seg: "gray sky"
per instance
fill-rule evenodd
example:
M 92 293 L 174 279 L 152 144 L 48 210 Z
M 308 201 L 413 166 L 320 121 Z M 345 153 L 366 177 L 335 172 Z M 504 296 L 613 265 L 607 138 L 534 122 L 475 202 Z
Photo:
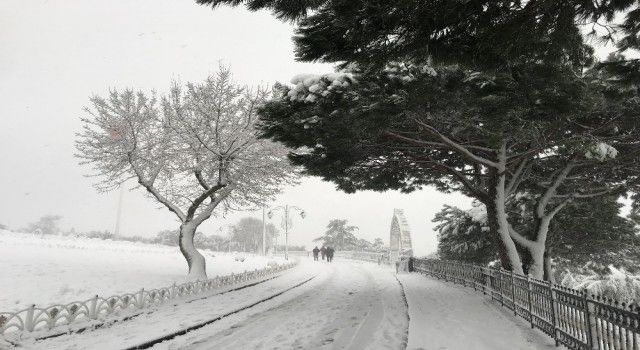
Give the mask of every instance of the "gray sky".
M 294 62 L 291 39 L 292 27 L 275 19 L 268 13 L 250 13 L 240 8 L 223 7 L 213 10 L 195 5 L 192 0 L 121 0 L 99 1 L 73 0 L 1 0 L 0 5 L 0 152 L 0 223 L 16 228 L 47 214 L 63 215 L 63 228 L 74 227 L 79 230 L 114 229 L 118 193 L 98 194 L 91 185 L 91 180 L 83 177 L 89 170 L 78 165 L 73 156 L 75 135 L 80 125 L 79 119 L 90 95 L 106 93 L 110 87 L 166 91 L 172 77 L 187 81 L 200 81 L 216 69 L 219 61 L 230 65 L 238 81 L 252 85 L 288 81 L 297 73 L 330 72 L 331 66 Z M 393 208 L 403 208 L 413 232 L 414 248 L 419 255 L 435 250 L 436 236 L 432 229 L 431 217 L 446 203 L 467 207 L 470 201 L 459 195 L 445 195 L 429 189 L 408 195 L 393 192 L 381 193 L 365 192 L 349 195 L 336 191 L 333 184 L 306 178 L 301 185 L 286 189 L 273 205 L 289 203 L 303 207 L 309 213 L 305 221 L 296 220 L 291 237 L 291 243 L 311 245 L 311 239 L 321 234 L 331 218 L 343 218 L 360 227 L 360 236 L 369 239 L 380 237 L 387 242 Z M 177 224 L 170 213 L 137 190 L 125 194 L 121 230 L 123 234 L 150 236 L 162 229 L 176 228 Z M 261 217 L 261 212 L 232 214 L 211 219 L 200 228 L 204 233 L 215 233 L 246 215 Z

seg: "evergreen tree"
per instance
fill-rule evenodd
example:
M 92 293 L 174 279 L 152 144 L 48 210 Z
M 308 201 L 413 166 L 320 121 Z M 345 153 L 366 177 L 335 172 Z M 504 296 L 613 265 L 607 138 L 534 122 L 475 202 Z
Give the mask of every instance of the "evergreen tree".
M 311 173 L 335 182 L 344 190 L 397 188 L 408 192 L 429 184 L 445 191 L 460 190 L 487 205 L 490 231 L 498 238 L 502 266 L 522 273 L 519 247 L 527 249 L 535 276 L 541 276 L 544 247 L 552 219 L 563 207 L 576 200 L 614 192 L 633 181 L 636 149 L 638 94 L 630 78 L 638 66 L 620 58 L 589 70 L 593 51 L 581 33 L 580 24 L 604 25 L 622 11 L 630 11 L 621 27 L 627 43 L 632 43 L 638 32 L 637 4 L 629 1 L 464 1 L 311 1 L 199 0 L 208 4 L 245 4 L 251 9 L 272 9 L 279 18 L 296 21 L 296 54 L 300 60 L 332 62 L 349 69 L 347 74 L 318 77 L 300 76 L 293 79 L 294 87 L 283 87 L 281 99 L 260 112 L 267 136 L 299 149 L 291 158 Z M 531 173 L 548 177 L 541 182 L 536 209 L 536 237 L 528 237 L 510 224 L 505 205 Z M 612 149 L 625 157 L 612 162 L 607 154 Z M 606 157 L 594 156 L 604 150 Z M 601 38 L 613 39 L 608 33 Z
M 565 270 L 582 273 L 593 272 L 601 274 L 608 272 L 608 266 L 621 267 L 628 271 L 636 271 L 640 250 L 640 241 L 636 235 L 632 222 L 619 214 L 622 204 L 618 202 L 616 196 L 602 196 L 570 204 L 566 209 L 559 213 L 551 225 L 545 248 L 545 274 L 547 279 L 552 280 Z M 441 258 L 481 264 L 485 264 L 497 258 L 497 249 L 490 235 L 486 234 L 486 214 L 477 206 L 469 210 L 462 210 L 455 207 L 445 206 L 435 217 L 433 221 L 439 223 L 436 227 L 439 233 L 438 253 Z M 535 237 L 535 219 L 531 214 L 531 206 L 535 206 L 535 202 L 531 197 L 521 196 L 512 203 L 509 210 L 512 214 L 512 222 L 529 237 Z M 531 261 L 525 257 L 525 262 Z
M 549 0 L 527 1 L 481 0 L 459 1 L 433 0 L 312 0 L 299 1 L 267 0 L 195 0 L 201 4 L 216 6 L 223 4 L 235 6 L 244 5 L 251 10 L 271 10 L 279 19 L 296 22 L 297 26 L 294 38 L 297 58 L 304 61 L 316 61 L 383 65 L 392 60 L 430 56 L 439 62 L 453 62 L 489 68 L 506 67 L 529 62 L 542 62 L 565 61 L 582 62 L 592 49 L 583 42 L 582 28 L 594 28 L 590 35 L 607 42 L 619 37 L 618 45 L 621 50 L 640 47 L 640 10 L 637 2 L 626 0 L 585 1 L 581 0 Z
M 354 250 L 358 245 L 359 240 L 355 236 L 353 232 L 359 228 L 347 224 L 347 220 L 342 219 L 334 219 L 329 222 L 326 231 L 323 236 L 314 239 L 314 242 L 321 242 L 322 245 L 326 246 L 330 246 L 337 250 Z
M 445 205 L 441 211 L 437 213 L 432 221 L 437 223 L 435 229 L 438 233 L 438 256 L 443 259 L 448 260 L 452 260 L 485 265 L 497 259 L 498 255 L 497 243 L 494 236 L 490 235 L 487 223 L 486 211 L 481 203 L 475 202 L 473 210 L 465 211 L 453 206 Z
M 248 251 L 258 252 L 262 251 L 262 244 L 263 224 L 261 220 L 251 217 L 240 218 L 237 224 L 234 225 L 231 230 L 231 239 L 235 242 L 237 242 Z M 266 227 L 266 246 L 270 248 L 273 244 L 274 236 L 278 231 L 274 224 L 268 223 Z

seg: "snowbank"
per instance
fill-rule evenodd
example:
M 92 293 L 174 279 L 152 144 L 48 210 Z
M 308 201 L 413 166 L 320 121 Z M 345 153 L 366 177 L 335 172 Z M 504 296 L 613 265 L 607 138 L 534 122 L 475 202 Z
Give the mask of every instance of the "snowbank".
M 147 289 L 168 286 L 174 282 L 181 283 L 185 281 L 187 270 L 187 265 L 178 248 L 173 247 L 141 243 L 57 236 L 44 236 L 15 233 L 0 229 L 0 311 L 14 311 L 25 308 L 34 303 L 41 306 L 88 299 L 97 294 L 104 296 L 134 292 L 143 288 Z M 211 277 L 266 267 L 271 259 L 240 253 L 224 253 L 205 250 L 201 252 L 207 257 L 207 274 Z M 243 261 L 234 259 L 240 255 L 246 257 Z

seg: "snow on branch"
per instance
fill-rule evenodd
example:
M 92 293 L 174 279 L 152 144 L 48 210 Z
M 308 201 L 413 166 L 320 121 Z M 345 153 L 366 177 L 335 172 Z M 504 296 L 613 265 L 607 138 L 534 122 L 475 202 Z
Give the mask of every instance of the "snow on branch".
M 97 177 L 96 187 L 101 190 L 111 190 L 132 176 L 153 197 L 178 216 L 181 221 L 210 216 L 217 205 L 222 204 L 224 209 L 243 208 L 258 205 L 278 193 L 282 186 L 295 180 L 298 172 L 291 167 L 287 157 L 288 150 L 282 145 L 260 138 L 256 129 L 257 107 L 270 96 L 266 89 L 252 89 L 234 84 L 229 69 L 222 67 L 219 72 L 200 83 L 188 83 L 184 88 L 175 82 L 171 85 L 169 93 L 157 100 L 155 95 L 131 90 L 111 91 L 107 98 L 97 96 L 90 98 L 90 107 L 85 109 L 87 116 L 82 118 L 83 126 L 76 143 L 77 157 L 93 169 L 93 176 Z

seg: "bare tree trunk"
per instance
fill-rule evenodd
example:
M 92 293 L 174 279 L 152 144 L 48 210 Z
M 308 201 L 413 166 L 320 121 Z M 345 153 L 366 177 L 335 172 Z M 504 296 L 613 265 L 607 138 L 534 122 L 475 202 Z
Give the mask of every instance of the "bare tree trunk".
M 194 237 L 197 226 L 192 222 L 186 222 L 181 224 L 180 228 L 179 243 L 179 247 L 181 252 L 187 261 L 189 269 L 188 277 L 195 280 L 207 278 L 206 271 L 206 262 L 204 257 L 196 248 L 194 244 Z

